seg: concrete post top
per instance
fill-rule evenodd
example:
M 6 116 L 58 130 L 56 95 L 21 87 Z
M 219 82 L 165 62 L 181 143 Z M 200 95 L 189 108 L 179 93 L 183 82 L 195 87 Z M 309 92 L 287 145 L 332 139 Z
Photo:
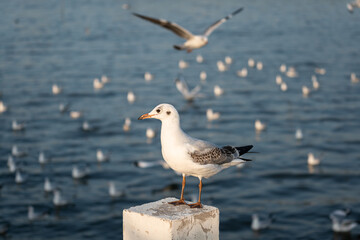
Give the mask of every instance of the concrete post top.
M 124 212 L 135 212 L 141 214 L 147 215 L 169 220 L 177 220 L 196 215 L 201 215 L 205 218 L 213 218 L 217 215 L 219 215 L 219 209 L 213 206 L 203 205 L 203 208 L 190 208 L 189 206 L 185 205 L 174 206 L 167 203 L 169 202 L 179 200 L 175 198 L 166 198 L 155 202 L 148 203 L 141 205 L 129 208 L 124 210 Z

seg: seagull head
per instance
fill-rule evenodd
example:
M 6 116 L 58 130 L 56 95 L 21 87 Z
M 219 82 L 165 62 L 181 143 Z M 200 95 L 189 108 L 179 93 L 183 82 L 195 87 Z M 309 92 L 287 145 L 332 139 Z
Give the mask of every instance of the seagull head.
M 164 104 L 160 104 L 154 108 L 151 112 L 142 115 L 137 119 L 140 120 L 141 120 L 149 118 L 153 118 L 157 119 L 161 121 L 175 120 L 179 120 L 179 115 L 177 111 L 173 105 L 162 103 Z

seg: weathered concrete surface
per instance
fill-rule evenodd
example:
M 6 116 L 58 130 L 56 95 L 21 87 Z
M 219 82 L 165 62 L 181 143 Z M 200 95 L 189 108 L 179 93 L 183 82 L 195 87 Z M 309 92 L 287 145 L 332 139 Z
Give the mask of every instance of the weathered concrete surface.
M 192 209 L 188 206 L 184 205 L 178 206 L 173 206 L 167 202 L 179 200 L 174 198 L 168 198 L 138 206 L 123 210 L 123 240 L 142 240 L 146 239 L 153 240 L 178 240 L 182 239 L 201 240 L 199 239 L 215 240 L 219 240 L 219 210 L 215 207 L 203 205 L 203 208 L 199 209 Z

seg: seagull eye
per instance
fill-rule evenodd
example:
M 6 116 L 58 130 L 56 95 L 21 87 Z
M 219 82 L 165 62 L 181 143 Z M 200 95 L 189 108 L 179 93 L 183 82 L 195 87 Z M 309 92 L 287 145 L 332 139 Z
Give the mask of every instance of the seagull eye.
M 156 111 L 157 113 L 161 113 L 159 112 L 162 110 L 158 109 Z
M 167 115 L 170 115 L 171 113 L 171 111 L 167 111 Z

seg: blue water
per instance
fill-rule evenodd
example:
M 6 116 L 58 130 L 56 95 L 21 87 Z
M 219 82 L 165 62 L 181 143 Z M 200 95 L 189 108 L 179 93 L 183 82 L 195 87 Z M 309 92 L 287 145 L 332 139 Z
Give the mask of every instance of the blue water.
M 159 139 L 160 123 L 156 120 L 137 121 L 137 117 L 163 102 L 172 103 L 180 111 L 182 128 L 192 136 L 210 141 L 220 145 L 253 145 L 258 154 L 246 155 L 255 160 L 242 169 L 230 168 L 204 182 L 202 202 L 220 208 L 220 239 L 332 239 L 340 236 L 333 235 L 328 214 L 334 209 L 348 207 L 353 210 L 352 217 L 360 219 L 360 84 L 350 84 L 350 72 L 360 75 L 360 12 L 357 8 L 352 15 L 346 11 L 346 1 L 330 0 L 306 1 L 240 1 L 192 0 L 174 1 L 130 1 L 130 12 L 121 8 L 125 1 L 14 0 L 0 2 L 0 85 L 1 99 L 10 109 L 0 116 L 0 223 L 11 222 L 7 238 L 16 239 L 118 239 L 122 237 L 122 209 L 170 196 L 180 197 L 181 177 L 160 167 L 145 169 L 136 168 L 133 163 L 138 160 L 155 161 L 162 158 Z M 244 11 L 223 25 L 213 33 L 207 46 L 190 54 L 174 50 L 171 45 L 181 43 L 182 39 L 159 27 L 132 16 L 131 11 L 172 20 L 196 33 L 201 33 L 209 24 L 241 6 L 245 7 Z M 175 89 L 174 79 L 181 73 L 191 87 L 200 84 L 199 73 L 205 69 L 209 78 L 200 91 L 206 96 L 189 105 Z M 14 174 L 9 172 L 6 162 L 14 143 L 29 154 L 25 157 L 17 160 L 28 180 L 20 186 L 14 183 Z M 50 177 L 54 184 L 62 188 L 67 199 L 75 204 L 59 211 L 52 206 L 52 196 L 43 194 L 43 181 L 46 176 Z M 253 212 L 272 213 L 276 220 L 270 228 L 257 235 L 250 230 L 251 216 Z M 274 81 L 282 62 L 297 69 L 300 77 L 292 79 L 282 76 L 288 85 L 288 91 L 282 93 Z M 301 93 L 301 85 L 311 86 L 311 77 L 316 67 L 326 68 L 326 75 L 318 75 L 320 88 L 305 99 Z M 74 181 L 71 176 L 72 165 L 88 163 L 92 174 L 85 182 Z M 249 69 L 248 78 L 238 78 L 235 72 L 246 66 L 249 57 L 264 63 L 264 70 Z M 85 116 L 80 120 L 70 119 L 69 114 L 59 114 L 58 105 L 62 102 L 71 103 L 71 109 L 83 111 Z M 37 212 L 50 210 L 49 217 L 30 223 L 27 218 L 27 206 L 32 204 Z M 115 182 L 118 188 L 125 191 L 126 196 L 114 201 L 108 195 L 107 184 L 110 180 Z M 105 74 L 112 80 L 100 91 L 93 91 L 92 80 Z M 308 151 L 322 158 L 322 164 L 310 172 L 306 162 Z M 185 193 L 188 200 L 192 194 L 197 194 L 198 179 L 189 176 Z M 218 72 L 216 62 L 230 55 L 234 61 L 227 72 Z M 98 147 L 111 153 L 111 161 L 98 165 L 95 158 Z M 10 130 L 13 118 L 26 123 L 26 131 L 18 133 Z M 221 113 L 221 119 L 208 123 L 205 114 L 207 107 Z M 254 122 L 257 118 L 267 123 L 268 129 L 259 135 L 254 132 Z M 53 159 L 42 168 L 36 159 L 41 150 Z M 144 132 L 148 126 L 157 130 L 157 137 L 148 144 Z M 81 132 L 81 124 L 85 120 L 98 129 L 92 132 Z M 216 83 L 226 91 L 222 97 L 213 97 L 213 87 Z M 53 97 L 51 87 L 55 82 L 64 88 L 62 94 Z M 131 89 L 137 96 L 135 103 L 129 105 L 125 96 Z M 122 127 L 125 117 L 132 118 L 131 130 L 125 133 Z M 295 141 L 294 134 L 297 127 L 305 133 L 303 141 Z M 178 64 L 180 58 L 190 63 L 189 69 L 179 70 Z M 143 77 L 146 70 L 154 74 L 154 79 L 146 84 Z M 162 189 L 169 184 L 177 184 L 177 189 L 166 191 L 153 191 Z M 354 229 L 350 238 L 357 239 L 360 233 L 359 229 Z M 201 65 L 194 58 L 200 53 L 205 59 Z

